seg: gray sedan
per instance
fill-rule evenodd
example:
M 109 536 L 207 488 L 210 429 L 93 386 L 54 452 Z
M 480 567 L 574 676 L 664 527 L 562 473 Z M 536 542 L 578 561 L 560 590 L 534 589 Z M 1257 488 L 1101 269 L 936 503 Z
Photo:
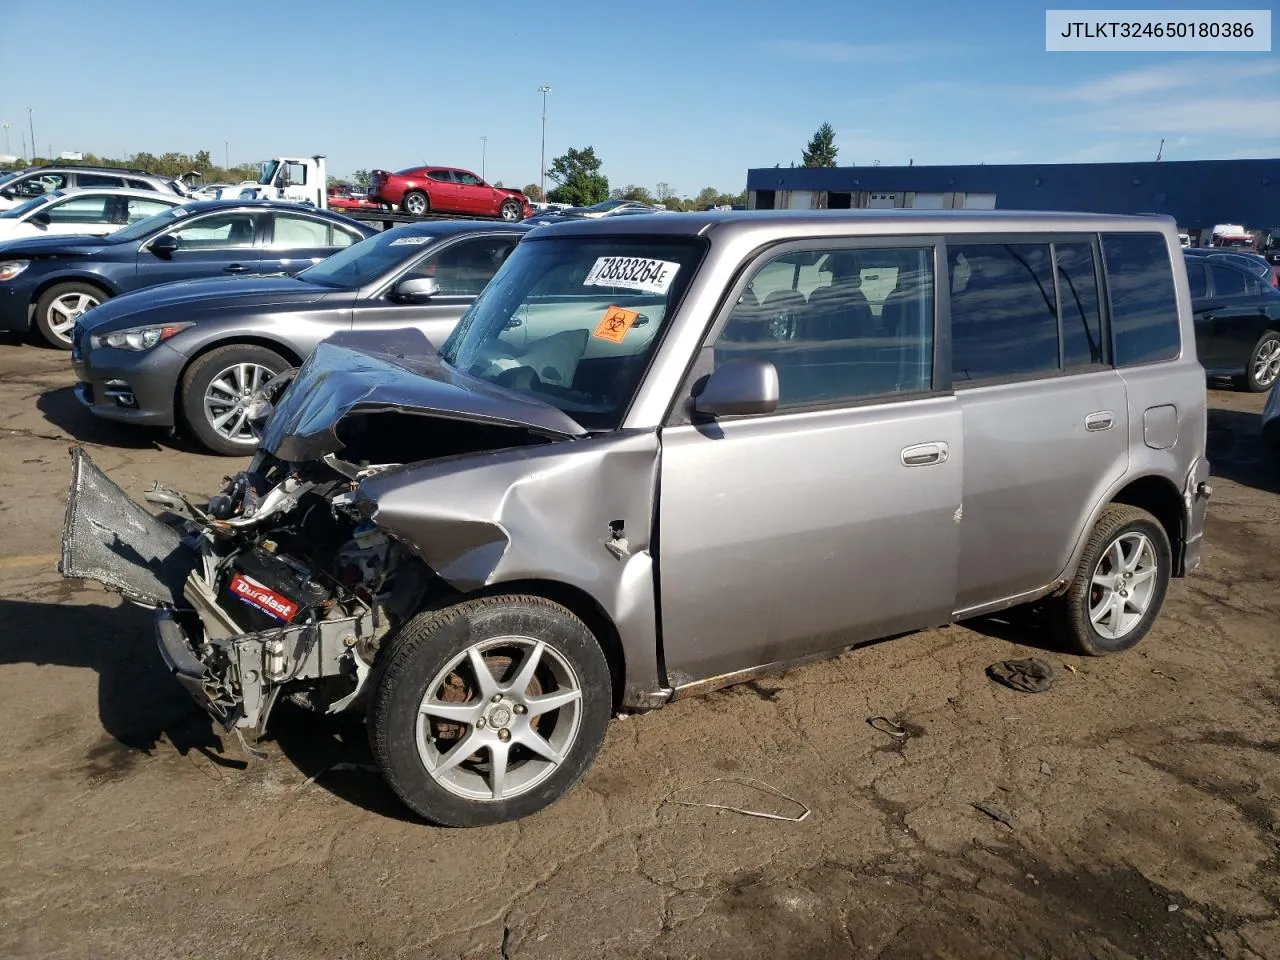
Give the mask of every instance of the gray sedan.
M 519 224 L 455 221 L 408 225 L 366 239 L 293 276 L 218 279 L 166 284 L 111 299 L 82 316 L 74 332 L 72 361 L 78 378 L 77 396 L 96 416 L 143 425 L 187 428 L 208 450 L 227 455 L 249 454 L 257 443 L 246 417 L 247 401 L 255 390 L 285 370 L 300 365 L 321 340 L 337 331 L 417 327 L 438 347 L 529 227 Z

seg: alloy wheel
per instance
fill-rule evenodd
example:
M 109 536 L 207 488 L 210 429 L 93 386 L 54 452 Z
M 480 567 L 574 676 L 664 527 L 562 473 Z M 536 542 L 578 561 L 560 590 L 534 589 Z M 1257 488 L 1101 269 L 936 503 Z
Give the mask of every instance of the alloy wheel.
M 500 210 L 501 217 L 504 221 L 511 222 L 519 220 L 520 216 L 520 209 L 518 205 L 510 201 L 503 204 Z
M 413 194 L 405 199 L 406 210 L 412 215 L 419 216 L 425 213 L 427 209 L 427 204 L 424 197 L 418 194 Z
M 1253 376 L 1258 386 L 1265 388 L 1270 386 L 1280 379 L 1280 339 L 1268 338 L 1260 345 L 1253 358 Z
M 48 325 L 51 332 L 69 345 L 71 342 L 71 334 L 78 318 L 90 309 L 100 304 L 101 300 L 90 294 L 78 292 L 71 292 L 57 298 L 50 304 L 48 311 Z
M 1140 622 L 1149 608 L 1157 586 L 1158 558 L 1152 541 L 1142 532 L 1131 531 L 1118 537 L 1102 555 L 1092 576 L 1089 597 L 1089 617 L 1096 631 L 1104 637 L 1118 639 L 1130 633 Z
M 418 754 L 428 774 L 444 789 L 464 799 L 483 801 L 508 800 L 532 790 L 548 778 L 570 754 L 582 724 L 583 688 L 571 664 L 552 645 L 529 637 L 506 636 L 475 643 L 452 659 L 431 681 L 418 708 L 417 731 Z
M 209 424 L 220 436 L 234 443 L 252 444 L 257 442 L 248 420 L 250 403 L 255 393 L 277 375 L 274 371 L 260 364 L 243 362 L 230 365 L 218 373 L 210 382 L 203 399 L 204 412 Z

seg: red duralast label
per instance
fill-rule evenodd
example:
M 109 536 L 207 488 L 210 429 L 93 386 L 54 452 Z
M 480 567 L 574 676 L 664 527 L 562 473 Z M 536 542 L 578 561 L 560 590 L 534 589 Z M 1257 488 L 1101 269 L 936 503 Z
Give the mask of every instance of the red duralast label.
M 249 578 L 237 573 L 231 580 L 230 587 L 231 593 L 244 602 L 279 620 L 288 621 L 297 613 L 299 607 L 296 603 Z

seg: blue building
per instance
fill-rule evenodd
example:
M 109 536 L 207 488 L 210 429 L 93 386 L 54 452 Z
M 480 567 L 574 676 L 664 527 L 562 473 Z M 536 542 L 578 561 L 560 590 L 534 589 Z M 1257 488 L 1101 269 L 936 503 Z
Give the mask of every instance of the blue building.
M 1248 159 L 1240 160 L 1168 161 L 1120 163 L 803 168 L 760 168 L 747 171 L 748 208 L 756 209 L 862 208 L 1007 209 L 1129 214 L 1158 213 L 1173 216 L 1181 229 L 1195 235 L 1203 230 L 1205 239 L 1215 223 L 1232 223 L 1263 231 L 1280 226 L 1280 159 Z

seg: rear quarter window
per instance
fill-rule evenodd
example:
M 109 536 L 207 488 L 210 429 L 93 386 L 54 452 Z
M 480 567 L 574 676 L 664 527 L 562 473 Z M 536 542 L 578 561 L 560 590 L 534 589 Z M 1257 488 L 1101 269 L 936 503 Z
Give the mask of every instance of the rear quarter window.
M 1156 233 L 1102 234 L 1102 246 L 1106 272 L 1116 364 L 1122 366 L 1151 363 L 1175 358 L 1180 353 L 1180 325 L 1169 250 L 1163 235 Z

